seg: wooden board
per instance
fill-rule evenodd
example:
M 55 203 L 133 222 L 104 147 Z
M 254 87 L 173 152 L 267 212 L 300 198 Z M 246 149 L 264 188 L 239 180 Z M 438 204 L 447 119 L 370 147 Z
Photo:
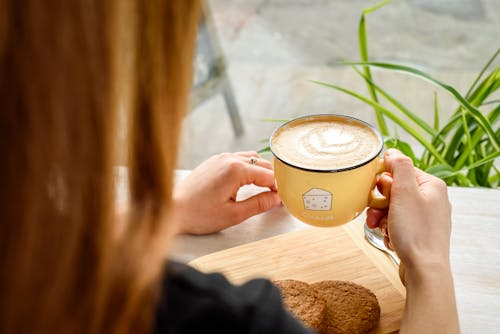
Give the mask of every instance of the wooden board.
M 336 228 L 313 228 L 289 233 L 247 244 L 201 257 L 191 262 L 192 266 L 204 272 L 222 272 L 232 283 L 239 284 L 253 278 L 262 277 L 273 279 L 295 279 L 305 281 L 310 283 L 323 280 L 348 280 L 362 285 L 375 292 L 381 307 L 381 321 L 374 333 L 390 333 L 398 330 L 404 304 L 404 288 L 399 281 L 397 269 L 384 254 L 368 245 L 362 237 L 359 224 L 352 223 Z

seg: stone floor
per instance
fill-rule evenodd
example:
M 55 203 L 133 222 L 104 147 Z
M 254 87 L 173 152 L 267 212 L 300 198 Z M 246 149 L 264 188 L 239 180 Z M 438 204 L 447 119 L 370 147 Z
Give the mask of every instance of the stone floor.
M 277 125 L 261 120 L 265 118 L 287 118 L 316 113 L 336 113 L 352 115 L 376 125 L 373 110 L 353 98 L 314 84 L 308 80 L 323 80 L 353 89 L 363 94 L 368 94 L 365 85 L 350 67 L 340 64 L 344 60 L 359 60 L 357 30 L 362 9 L 378 3 L 378 1 L 353 0 L 209 0 L 220 44 L 225 55 L 229 75 L 245 130 L 244 135 L 238 138 L 234 136 L 222 96 L 214 96 L 193 110 L 186 118 L 180 155 L 179 168 L 192 168 L 211 155 L 225 151 L 256 150 L 265 146 L 263 142 Z M 370 59 L 380 61 L 389 61 L 414 66 L 451 85 L 464 93 L 482 67 L 500 46 L 500 0 L 396 0 L 385 7 L 367 16 Z M 375 80 L 410 109 L 426 120 L 433 118 L 433 92 L 437 91 L 441 112 L 440 117 L 444 121 L 457 105 L 444 91 L 417 78 L 378 70 L 373 72 Z M 400 136 L 405 139 L 404 133 L 399 129 Z

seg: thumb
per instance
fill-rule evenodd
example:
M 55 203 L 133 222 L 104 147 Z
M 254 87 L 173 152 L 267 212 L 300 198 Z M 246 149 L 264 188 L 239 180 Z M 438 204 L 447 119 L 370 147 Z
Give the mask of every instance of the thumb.
M 273 191 L 265 191 L 249 198 L 243 201 L 236 202 L 234 206 L 235 210 L 237 210 L 236 215 L 240 221 L 242 221 L 250 217 L 255 215 L 269 210 L 276 206 L 280 205 L 281 201 L 279 197 L 277 192 Z
M 385 155 L 385 166 L 387 170 L 391 172 L 393 180 L 392 191 L 390 192 L 399 192 L 399 190 L 404 192 L 416 190 L 418 185 L 416 179 L 415 168 L 411 159 L 402 153 L 398 150 L 394 149 L 388 149 Z

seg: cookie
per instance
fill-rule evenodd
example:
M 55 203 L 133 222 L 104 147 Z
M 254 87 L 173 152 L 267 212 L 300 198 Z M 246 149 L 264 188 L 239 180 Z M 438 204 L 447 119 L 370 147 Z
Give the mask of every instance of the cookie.
M 320 332 L 322 334 L 338 334 L 367 333 L 378 324 L 380 317 L 380 308 L 375 294 L 368 289 L 364 287 L 351 282 L 341 281 L 323 281 L 309 285 L 316 289 L 327 302 L 327 310 Z
M 326 312 L 326 301 L 321 296 L 316 289 L 314 289 L 307 283 L 295 280 L 280 280 L 274 282 L 280 291 L 283 301 L 285 307 L 293 314 L 295 318 L 302 322 L 305 326 L 319 331 L 321 329 Z

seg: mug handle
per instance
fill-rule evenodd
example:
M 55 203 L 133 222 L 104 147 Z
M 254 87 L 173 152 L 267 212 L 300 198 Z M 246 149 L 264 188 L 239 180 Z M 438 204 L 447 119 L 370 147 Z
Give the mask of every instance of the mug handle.
M 372 189 L 369 195 L 368 206 L 371 207 L 379 209 L 385 209 L 389 207 L 389 200 L 386 196 L 380 195 L 375 192 L 375 188 L 373 189 Z M 379 165 L 377 171 L 377 176 L 385 171 L 384 159 L 383 158 L 379 158 Z

